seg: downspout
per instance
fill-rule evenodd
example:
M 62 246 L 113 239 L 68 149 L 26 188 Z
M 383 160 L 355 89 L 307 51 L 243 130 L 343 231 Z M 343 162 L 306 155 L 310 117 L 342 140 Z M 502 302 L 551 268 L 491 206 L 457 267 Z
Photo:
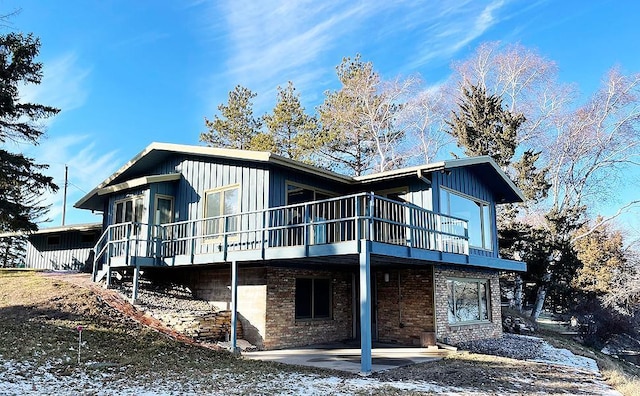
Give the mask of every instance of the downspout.
M 420 169 L 419 168 L 416 172 L 417 178 L 429 185 L 433 184 L 432 183 L 429 179 L 425 177 Z

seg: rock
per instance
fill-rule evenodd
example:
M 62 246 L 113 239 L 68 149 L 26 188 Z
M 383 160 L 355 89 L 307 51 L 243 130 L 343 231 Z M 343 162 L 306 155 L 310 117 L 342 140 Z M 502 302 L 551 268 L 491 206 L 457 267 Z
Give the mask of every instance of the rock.
M 519 317 L 514 317 L 510 315 L 503 316 L 503 331 L 509 333 L 522 334 L 535 333 L 535 327 L 526 323 Z
M 227 310 L 217 311 L 213 305 L 206 301 L 193 298 L 191 291 L 182 285 L 172 284 L 154 284 L 150 282 L 140 281 L 138 291 L 137 307 L 147 314 L 180 333 L 200 341 L 226 341 L 230 334 L 231 312 Z M 124 282 L 118 285 L 120 290 L 124 295 L 132 287 Z M 241 321 L 237 323 L 237 338 L 243 338 L 243 331 Z

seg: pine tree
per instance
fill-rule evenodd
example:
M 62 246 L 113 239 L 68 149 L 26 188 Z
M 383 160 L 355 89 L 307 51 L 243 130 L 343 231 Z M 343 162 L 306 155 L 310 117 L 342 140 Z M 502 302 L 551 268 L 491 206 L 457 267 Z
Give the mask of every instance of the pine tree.
M 58 191 L 52 178 L 41 173 L 49 166 L 36 163 L 34 159 L 19 153 L 12 153 L 7 147 L 8 141 L 22 143 L 37 144 L 44 133 L 44 129 L 37 122 L 60 112 L 55 108 L 39 104 L 22 102 L 20 98 L 19 87 L 24 84 L 40 84 L 42 76 L 42 64 L 34 60 L 39 53 L 40 41 L 31 34 L 10 33 L 0 36 L 0 140 L 0 152 L 0 231 L 32 231 L 37 230 L 36 218 L 47 209 L 37 200 L 23 199 L 27 196 L 41 196 L 46 191 Z
M 228 105 L 221 104 L 217 107 L 220 112 L 220 117 L 215 114 L 213 122 L 205 117 L 205 124 L 208 130 L 200 135 L 200 140 L 210 146 L 217 147 L 241 149 L 247 150 L 254 149 L 255 144 L 254 139 L 260 134 L 261 123 L 260 119 L 254 117 L 252 100 L 257 94 L 253 93 L 250 89 L 237 85 L 229 94 Z
M 287 88 L 278 87 L 278 101 L 271 114 L 264 115 L 264 119 L 268 132 L 256 139 L 256 144 L 260 144 L 266 149 L 284 157 L 306 162 L 310 162 L 314 147 L 314 142 L 317 138 L 318 122 L 315 117 L 307 115 L 304 108 L 301 104 L 299 94 L 295 93 L 295 88 L 292 82 L 288 82 Z
M 363 62 L 359 54 L 352 59 L 347 56 L 337 68 L 337 75 L 342 85 L 340 90 L 326 92 L 323 104 L 318 107 L 319 118 L 323 128 L 318 143 L 322 156 L 335 167 L 354 175 L 361 175 L 371 171 L 385 171 L 402 165 L 403 156 L 398 153 L 398 147 L 405 135 L 405 131 L 396 124 L 396 118 L 403 105 L 403 97 L 414 83 L 413 79 L 389 82 L 383 81 L 379 74 L 374 70 L 371 62 Z

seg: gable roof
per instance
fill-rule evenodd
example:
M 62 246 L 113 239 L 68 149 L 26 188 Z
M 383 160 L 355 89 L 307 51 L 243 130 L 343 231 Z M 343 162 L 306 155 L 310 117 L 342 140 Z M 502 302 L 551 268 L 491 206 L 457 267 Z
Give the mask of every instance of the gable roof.
M 78 201 L 73 207 L 87 209 L 102 210 L 100 204 L 102 200 L 99 196 L 129 188 L 142 186 L 154 182 L 176 180 L 181 176 L 177 173 L 166 175 L 153 175 L 139 176 L 146 171 L 150 171 L 159 163 L 177 154 L 206 157 L 214 159 L 227 159 L 277 165 L 337 182 L 352 185 L 360 185 L 397 178 L 404 178 L 417 175 L 419 177 L 427 173 L 462 167 L 476 168 L 483 172 L 493 173 L 494 177 L 483 177 L 499 197 L 498 202 L 518 202 L 524 200 L 521 192 L 491 158 L 487 156 L 450 160 L 362 176 L 352 177 L 344 175 L 287 158 L 268 152 L 163 143 L 154 142 L 148 146 Z

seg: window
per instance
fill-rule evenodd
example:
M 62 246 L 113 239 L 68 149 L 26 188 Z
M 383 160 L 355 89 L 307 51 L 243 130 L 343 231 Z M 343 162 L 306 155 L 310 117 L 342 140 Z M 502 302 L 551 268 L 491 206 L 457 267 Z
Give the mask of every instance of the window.
M 239 185 L 233 185 L 206 192 L 205 197 L 205 218 L 212 218 L 211 220 L 207 220 L 206 225 L 207 234 L 211 236 L 219 236 L 225 232 L 233 232 L 238 231 L 238 216 L 232 216 L 240 213 L 239 206 L 240 202 L 239 197 Z
M 83 244 L 95 244 L 99 238 L 99 234 L 95 232 L 82 232 L 80 236 L 80 242 Z
M 489 297 L 489 284 L 488 280 L 452 279 L 447 279 L 448 309 L 448 320 L 449 324 L 461 324 L 468 322 L 489 321 L 488 305 Z
M 475 200 L 458 194 L 441 187 L 440 202 L 441 213 L 452 216 L 468 220 L 468 229 L 469 245 L 476 248 L 492 250 L 492 221 L 490 213 L 490 206 L 485 202 Z
M 172 222 L 173 218 L 173 198 L 169 196 L 156 195 L 156 201 L 154 217 L 154 224 L 158 225 Z
M 327 319 L 331 317 L 331 283 L 330 279 L 318 278 L 297 278 L 295 288 L 295 319 Z
M 142 197 L 134 197 L 125 200 L 117 201 L 115 204 L 115 208 L 114 212 L 115 220 L 114 224 L 129 222 L 134 222 L 138 223 L 142 222 L 142 220 L 144 209 L 143 201 Z
M 115 219 L 114 224 L 127 223 L 133 222 L 138 224 L 132 228 L 132 234 L 136 236 L 140 232 L 144 209 L 143 199 L 140 195 L 122 200 L 116 202 L 114 208 L 114 217 Z M 123 238 L 126 234 L 126 227 L 121 227 L 116 230 L 115 239 Z
M 60 245 L 61 241 L 60 236 L 58 235 L 52 235 L 47 237 L 47 245 L 52 246 Z

